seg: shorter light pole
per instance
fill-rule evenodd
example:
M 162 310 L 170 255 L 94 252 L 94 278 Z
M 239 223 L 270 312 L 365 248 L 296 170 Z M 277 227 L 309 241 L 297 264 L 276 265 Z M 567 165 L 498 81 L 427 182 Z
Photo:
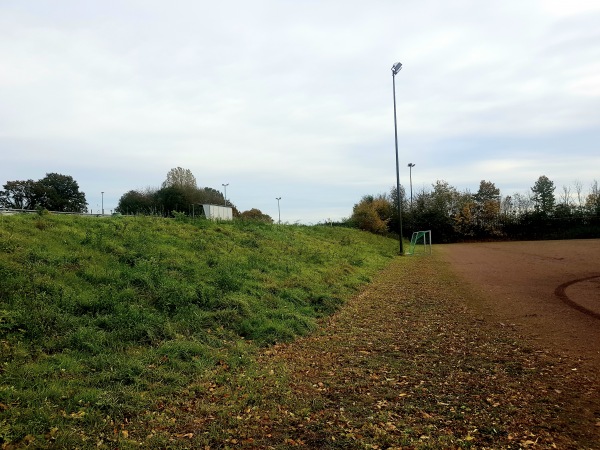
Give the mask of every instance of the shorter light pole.
M 226 189 L 229 184 L 230 183 L 225 183 L 227 184 L 222 184 L 222 185 L 224 188 L 224 198 L 225 204 L 223 205 L 227 206 L 227 200 Z
M 280 226 L 281 222 L 280 207 L 280 203 L 281 197 L 277 197 L 276 199 L 278 203 L 278 223 Z
M 412 210 L 413 200 L 412 181 L 412 169 L 415 165 L 416 164 L 410 163 L 408 165 L 409 169 L 410 183 L 410 194 L 411 204 L 411 208 Z
M 102 198 L 102 205 L 101 212 L 102 210 L 102 215 L 104 215 L 104 211 L 103 196 L 104 192 L 102 190 L 101 194 Z

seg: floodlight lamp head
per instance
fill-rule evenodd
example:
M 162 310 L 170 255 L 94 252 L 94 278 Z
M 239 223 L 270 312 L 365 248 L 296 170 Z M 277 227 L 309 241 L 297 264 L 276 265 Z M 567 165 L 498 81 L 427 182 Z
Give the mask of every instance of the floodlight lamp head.
M 402 68 L 402 63 L 398 62 L 394 64 L 391 69 L 393 73 L 393 75 L 396 75 Z

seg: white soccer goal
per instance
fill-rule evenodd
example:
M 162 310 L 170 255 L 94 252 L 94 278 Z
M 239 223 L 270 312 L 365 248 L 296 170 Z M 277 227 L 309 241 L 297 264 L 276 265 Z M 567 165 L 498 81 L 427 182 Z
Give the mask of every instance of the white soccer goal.
M 413 255 L 419 253 L 423 254 L 427 253 L 431 255 L 432 249 L 431 230 L 427 230 L 425 231 L 421 231 L 413 232 L 411 239 L 409 250 L 405 255 Z

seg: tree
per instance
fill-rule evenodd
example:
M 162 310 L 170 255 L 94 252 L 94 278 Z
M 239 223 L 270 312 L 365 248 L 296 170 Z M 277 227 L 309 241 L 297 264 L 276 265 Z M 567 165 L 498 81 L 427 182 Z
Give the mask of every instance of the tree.
M 572 216 L 572 210 L 570 206 L 568 204 L 564 203 L 560 203 L 554 206 L 554 217 L 559 218 L 568 218 Z
M 165 216 L 171 216 L 173 211 L 184 212 L 188 211 L 190 204 L 189 199 L 185 190 L 178 186 L 171 186 L 165 187 L 156 192 L 156 199 L 162 210 Z
M 533 206 L 533 200 L 531 194 L 527 193 L 527 195 L 516 192 L 513 196 L 513 205 L 516 215 L 522 215 L 531 211 Z
M 514 200 L 512 196 L 508 195 L 501 199 L 500 209 L 500 213 L 504 216 L 506 217 L 508 216 L 512 216 L 516 214 Z
M 574 183 L 578 204 L 577 206 L 581 209 L 583 207 L 584 203 L 582 195 L 583 187 L 583 183 L 579 180 L 575 180 Z
M 49 173 L 38 182 L 43 192 L 43 196 L 38 205 L 52 211 L 67 212 L 83 212 L 87 211 L 87 204 L 84 193 L 79 191 L 78 183 L 70 176 L 56 173 Z
M 495 235 L 500 234 L 500 230 L 498 222 L 498 217 L 500 213 L 500 191 L 493 182 L 481 180 L 478 192 L 472 196 L 475 203 L 476 210 L 475 225 L 483 235 Z
M 197 185 L 195 177 L 189 169 L 184 169 L 180 167 L 172 168 L 167 174 L 166 180 L 162 183 L 162 188 L 175 187 L 180 188 L 184 190 L 197 190 Z
M 167 174 L 167 178 L 162 184 L 162 188 L 158 193 L 159 198 L 163 201 L 169 201 L 169 204 L 163 204 L 164 211 L 169 211 L 176 210 L 181 212 L 185 212 L 189 210 L 193 204 L 203 203 L 196 182 L 195 177 L 189 169 L 178 167 L 170 170 Z
M 393 206 L 389 199 L 384 195 L 380 195 L 375 197 L 369 195 L 363 197 L 360 202 L 353 207 L 353 212 L 351 219 L 359 229 L 379 234 L 385 234 L 388 230 L 388 224 L 393 212 Z
M 25 181 L 18 180 L 14 181 L 8 181 L 3 187 L 4 191 L 0 191 L 0 206 L 6 208 L 30 210 L 36 208 L 43 197 L 43 188 L 39 183 L 30 179 Z
M 8 182 L 3 186 L 4 190 L 0 192 L 0 204 L 6 208 L 26 209 L 45 208 L 52 211 L 67 212 L 83 212 L 87 211 L 87 204 L 84 193 L 79 191 L 78 183 L 70 176 L 54 173 L 48 173 L 45 177 L 37 181 L 30 180 L 22 181 L 12 181 Z
M 240 214 L 240 218 L 248 220 L 253 220 L 260 221 L 268 223 L 273 223 L 273 219 L 268 215 L 263 213 L 257 208 L 252 208 L 252 209 L 245 211 Z
M 170 170 L 160 190 L 156 192 L 157 200 L 161 208 L 165 211 L 170 211 L 175 210 L 186 213 L 191 213 L 195 205 L 206 204 L 225 205 L 225 199 L 223 193 L 210 187 L 198 188 L 196 180 L 192 172 L 188 169 L 178 167 Z M 229 199 L 226 205 L 232 207 L 234 216 L 239 215 L 239 212 Z
M 494 183 L 489 181 L 481 180 L 479 188 L 477 193 L 472 196 L 475 202 L 481 205 L 485 204 L 487 202 L 500 202 L 500 190 L 496 187 Z
M 453 216 L 454 224 L 454 230 L 463 236 L 467 236 L 471 237 L 476 235 L 477 229 L 477 205 L 473 200 L 468 202 L 465 202 L 458 212 Z
M 116 211 L 125 214 L 151 214 L 156 213 L 157 205 L 155 198 L 156 191 L 141 192 L 134 190 L 130 190 L 120 198 Z
M 585 206 L 589 213 L 596 215 L 600 215 L 600 188 L 596 179 L 591 186 L 589 194 L 586 198 L 586 202 Z
M 541 175 L 530 190 L 533 192 L 533 200 L 535 203 L 535 208 L 536 212 L 541 212 L 549 215 L 554 210 L 555 198 L 554 193 L 555 187 L 553 182 L 544 175 Z
M 398 211 L 398 196 L 397 187 L 393 186 L 390 190 L 390 194 L 386 198 L 390 205 L 391 211 L 390 216 L 381 216 L 382 220 L 386 220 L 388 217 L 387 226 L 389 231 L 396 234 L 399 232 L 400 227 Z M 412 213 L 412 209 L 405 208 L 408 203 L 404 186 L 400 185 L 400 205 L 402 214 L 403 228 L 403 234 L 406 234 L 405 230 L 410 228 Z
M 221 205 L 225 205 L 225 199 L 223 193 L 213 188 L 207 187 L 198 190 L 198 203 L 209 204 Z M 231 206 L 231 202 L 227 201 L 228 205 Z
M 464 203 L 465 200 L 470 200 L 470 194 L 466 193 L 467 198 L 459 193 L 453 186 L 450 186 L 448 182 L 444 180 L 437 180 L 433 185 L 432 200 L 434 209 L 443 216 L 449 218 L 459 211 Z
M 498 220 L 500 213 L 501 202 L 500 201 L 500 191 L 492 182 L 481 180 L 478 192 L 471 196 L 467 193 L 461 194 L 458 199 L 459 209 L 453 216 L 454 224 L 454 230 L 458 233 L 464 236 L 487 238 L 491 236 L 497 236 L 501 234 L 501 227 Z M 508 207 L 511 205 L 504 205 Z
M 571 190 L 570 186 L 564 185 L 562 187 L 562 193 L 560 196 L 560 203 L 570 208 L 572 205 Z

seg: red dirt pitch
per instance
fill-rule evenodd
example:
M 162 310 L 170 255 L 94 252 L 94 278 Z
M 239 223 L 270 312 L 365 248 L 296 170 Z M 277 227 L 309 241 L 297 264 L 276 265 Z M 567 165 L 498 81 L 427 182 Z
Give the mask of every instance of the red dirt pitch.
M 516 329 L 519 333 L 535 342 L 537 346 L 566 353 L 578 359 L 592 372 L 600 373 L 600 239 L 580 240 L 455 244 L 437 246 L 456 273 L 479 294 L 480 303 L 474 305 L 485 320 L 496 321 Z

